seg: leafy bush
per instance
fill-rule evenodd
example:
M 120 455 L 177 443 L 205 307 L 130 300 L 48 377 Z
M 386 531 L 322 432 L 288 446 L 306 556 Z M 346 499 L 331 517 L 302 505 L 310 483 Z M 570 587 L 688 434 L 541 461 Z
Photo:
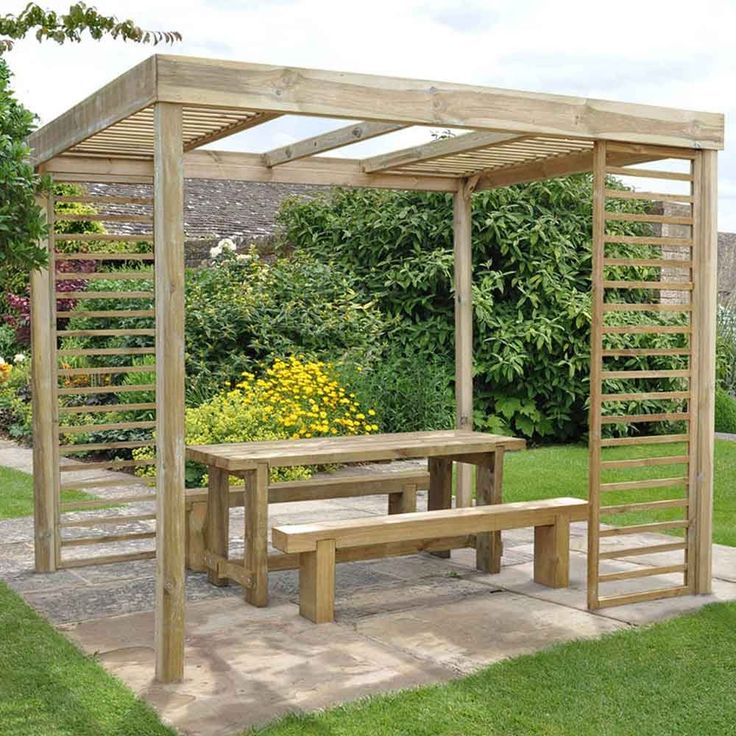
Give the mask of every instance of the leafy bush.
M 364 366 L 347 365 L 341 368 L 341 374 L 345 376 L 364 405 L 376 406 L 381 432 L 399 432 L 447 429 L 454 425 L 454 397 L 452 389 L 453 373 L 446 361 L 429 356 L 417 356 L 402 349 L 400 345 L 391 344 L 378 359 Z
M 9 356 L 8 359 L 0 358 L 0 427 L 11 437 L 22 441 L 29 442 L 32 435 L 31 395 L 30 382 L 30 361 L 27 355 L 19 354 L 15 356 Z
M 736 434 L 736 398 L 721 387 L 717 387 L 715 398 L 715 431 L 727 433 Z
M 589 370 L 592 188 L 590 175 L 577 176 L 481 192 L 473 200 L 474 330 L 476 425 L 481 428 L 505 428 L 528 437 L 561 440 L 575 439 L 586 431 Z M 404 353 L 419 363 L 436 357 L 451 366 L 454 360 L 454 310 L 452 284 L 452 196 L 444 194 L 371 190 L 335 190 L 327 195 L 308 200 L 292 199 L 283 204 L 279 217 L 285 248 L 294 248 L 297 255 L 306 254 L 345 272 L 364 290 L 364 299 L 373 299 L 395 327 L 393 334 Z M 611 278 L 651 279 L 656 272 L 649 268 L 619 268 L 611 270 Z M 651 247 L 623 245 L 611 249 L 610 255 L 651 257 Z M 618 222 L 616 232 L 640 235 L 650 232 L 647 225 Z M 644 301 L 645 293 L 635 290 L 611 293 L 616 301 Z M 621 200 L 615 206 L 627 211 L 644 211 L 646 203 Z M 623 360 L 627 367 L 645 366 L 641 357 Z M 658 345 L 669 341 L 672 336 L 655 336 Z M 621 187 L 614 179 L 607 186 Z
M 718 315 L 717 348 L 717 378 L 719 386 L 736 396 L 736 300 L 727 306 L 719 306 Z

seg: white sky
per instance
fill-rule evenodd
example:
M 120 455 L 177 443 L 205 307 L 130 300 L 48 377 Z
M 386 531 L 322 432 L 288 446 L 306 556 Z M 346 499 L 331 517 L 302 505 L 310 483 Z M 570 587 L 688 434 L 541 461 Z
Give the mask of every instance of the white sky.
M 358 4 L 345 0 L 143 0 L 90 0 L 100 11 L 132 18 L 144 28 L 181 31 L 185 41 L 161 52 L 472 83 L 719 112 L 726 113 L 726 149 L 720 156 L 719 229 L 736 232 L 736 69 L 736 0 L 618 0 L 615 4 L 584 0 L 377 0 Z M 18 44 L 8 57 L 20 99 L 46 122 L 150 54 L 154 48 L 108 41 L 59 46 L 30 39 Z M 344 124 L 314 119 L 284 118 L 217 143 L 215 147 L 261 151 Z M 417 129 L 358 144 L 339 155 L 366 155 L 427 140 L 428 132 Z M 0 0 L 0 13 L 20 11 L 28 0 Z M 41 5 L 63 11 L 71 2 L 48 0 Z

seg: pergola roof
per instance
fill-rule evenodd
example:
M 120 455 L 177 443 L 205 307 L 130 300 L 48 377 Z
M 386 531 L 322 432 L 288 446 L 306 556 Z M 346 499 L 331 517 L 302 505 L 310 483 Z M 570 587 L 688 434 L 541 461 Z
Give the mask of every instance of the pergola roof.
M 188 158 L 198 176 L 207 176 L 207 162 L 248 167 L 243 179 L 323 184 L 327 183 L 403 187 L 415 182 L 418 188 L 455 190 L 454 179 L 478 175 L 480 188 L 591 169 L 593 141 L 602 140 L 640 145 L 638 161 L 654 158 L 651 147 L 717 149 L 723 146 L 723 115 L 717 114 L 476 86 L 163 55 L 153 55 L 29 137 L 34 163 L 50 171 L 67 171 L 72 157 L 92 162 L 87 168 L 100 169 L 99 159 L 129 160 L 129 174 L 146 171 L 145 162 L 152 161 L 154 145 L 154 106 L 156 102 L 181 103 L 185 152 L 287 114 L 362 121 L 260 155 L 213 152 Z M 315 155 L 415 125 L 468 129 L 469 133 L 360 160 Z M 628 145 L 626 163 L 635 163 Z

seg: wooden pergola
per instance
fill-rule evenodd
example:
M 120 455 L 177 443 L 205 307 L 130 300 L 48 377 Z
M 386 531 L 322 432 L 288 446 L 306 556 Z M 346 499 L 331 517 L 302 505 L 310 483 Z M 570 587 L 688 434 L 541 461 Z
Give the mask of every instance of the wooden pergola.
M 152 223 L 150 256 L 136 256 L 154 263 L 153 306 L 145 315 L 155 320 L 156 421 L 134 423 L 156 432 L 156 669 L 159 680 L 172 681 L 182 677 L 184 660 L 184 248 L 183 197 L 185 177 L 449 192 L 454 196 L 457 427 L 471 428 L 473 408 L 471 198 L 474 191 L 583 172 L 593 172 L 593 318 L 591 379 L 588 591 L 590 608 L 681 594 L 710 592 L 716 301 L 716 247 L 717 151 L 723 147 L 723 115 L 717 114 L 458 84 L 155 54 L 31 135 L 33 165 L 59 182 L 152 183 L 152 199 L 124 199 L 123 203 L 152 209 L 128 218 Z M 80 451 L 82 444 L 59 445 L 59 375 L 73 375 L 75 368 L 60 369 L 58 341 L 65 334 L 56 321 L 74 314 L 57 310 L 55 260 L 76 258 L 55 248 L 54 219 L 63 219 L 48 201 L 50 268 L 32 276 L 35 524 L 36 568 L 42 573 L 95 560 L 63 559 L 62 514 L 72 506 L 61 503 L 60 455 Z M 641 504 L 640 508 L 682 508 L 683 521 L 647 525 L 651 531 L 680 527 L 685 537 L 643 552 L 683 550 L 683 564 L 651 569 L 684 575 L 681 585 L 617 596 L 600 596 L 600 559 L 618 556 L 600 549 L 611 528 L 599 524 L 606 491 L 669 486 L 685 489 L 678 498 Z M 679 421 L 687 428 L 681 433 L 636 438 L 635 443 L 686 442 L 685 475 L 625 483 L 605 482 L 607 469 L 667 464 L 667 460 L 605 460 L 606 447 L 635 444 L 630 438 L 602 438 L 601 425 L 612 421 L 602 405 L 617 400 L 605 387 L 610 378 L 683 379 L 687 387 L 679 392 L 621 394 L 618 399 L 681 399 L 687 407 L 679 413 L 613 416 L 616 422 Z M 631 311 L 671 311 L 686 314 L 685 347 L 654 351 L 606 347 L 606 335 L 628 332 L 605 324 L 608 311 L 626 311 L 605 301 L 606 290 L 624 288 L 679 289 L 689 295 L 681 305 L 646 303 Z M 286 114 L 350 120 L 344 127 L 264 153 L 224 152 L 201 147 Z M 360 160 L 317 155 L 414 125 L 466 129 L 464 134 Z M 690 209 L 685 216 L 615 214 L 606 208 L 607 202 L 622 198 L 682 203 Z M 606 361 L 640 354 L 680 356 L 688 365 L 680 370 L 612 371 Z M 622 283 L 606 269 L 630 265 L 682 268 L 685 280 Z M 653 247 L 682 248 L 683 257 L 675 261 L 664 255 L 637 262 L 607 255 L 608 244 L 639 242 Z M 667 181 L 661 192 L 625 192 L 607 187 L 607 174 Z M 663 226 L 661 236 L 621 237 L 607 232 L 608 221 L 646 221 Z M 457 505 L 471 505 L 468 467 L 459 465 Z M 643 169 L 638 165 L 671 158 L 685 169 Z M 688 237 L 666 237 L 665 225 L 689 227 Z M 132 447 L 135 443 L 103 442 L 83 449 Z M 124 316 L 121 311 L 96 312 L 87 307 L 84 316 Z M 96 560 L 140 559 L 141 552 Z M 104 196 L 76 199 L 104 205 Z M 103 504 L 88 501 L 73 507 L 91 509 Z M 98 369 L 98 373 L 124 373 L 127 368 Z M 94 239 L 127 240 L 124 235 Z M 106 258 L 80 253 L 77 258 Z

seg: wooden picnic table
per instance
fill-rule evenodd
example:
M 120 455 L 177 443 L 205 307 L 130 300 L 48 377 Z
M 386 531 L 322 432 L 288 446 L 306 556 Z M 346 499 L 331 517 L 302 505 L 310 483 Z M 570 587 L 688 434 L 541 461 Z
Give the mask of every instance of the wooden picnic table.
M 461 462 L 476 465 L 476 504 L 502 503 L 503 456 L 505 451 L 524 449 L 525 441 L 517 438 L 464 430 L 437 431 L 334 437 L 190 446 L 186 450 L 187 458 L 207 466 L 209 479 L 205 560 L 210 581 L 217 585 L 225 585 L 230 577 L 244 584 L 246 601 L 258 607 L 268 604 L 268 570 L 296 566 L 283 559 L 286 555 L 268 556 L 268 490 L 270 467 L 307 466 L 427 458 L 430 476 L 428 510 L 452 508 L 452 462 Z M 245 484 L 245 554 L 242 563 L 228 560 L 229 514 L 229 476 L 243 477 Z M 394 553 L 405 554 L 422 549 L 431 549 L 438 555 L 449 556 L 449 549 L 470 545 L 468 539 L 435 540 L 434 545 L 399 546 Z M 500 537 L 498 533 L 489 533 L 483 547 L 486 569 L 490 572 L 500 570 Z M 349 559 L 364 559 L 372 555 L 367 549 L 364 556 L 354 551 Z

